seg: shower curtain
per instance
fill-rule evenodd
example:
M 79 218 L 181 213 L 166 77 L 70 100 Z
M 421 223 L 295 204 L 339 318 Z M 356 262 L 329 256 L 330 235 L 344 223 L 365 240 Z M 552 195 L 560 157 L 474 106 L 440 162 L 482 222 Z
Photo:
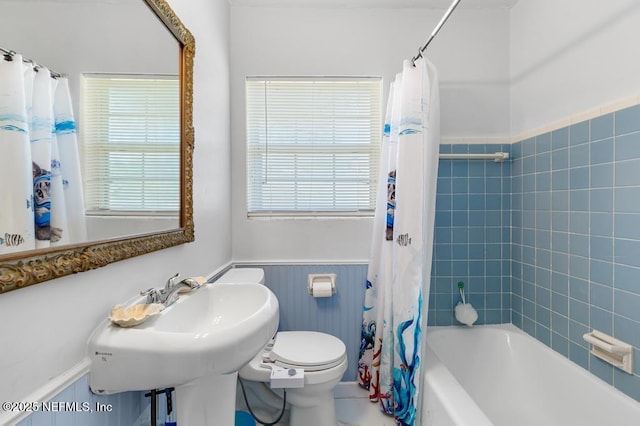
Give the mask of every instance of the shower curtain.
M 71 110 L 69 90 L 66 78 L 53 79 L 47 67 L 34 68 L 32 64 L 25 64 L 21 56 L 17 54 L 0 61 L 0 185 L 0 199 L 2 203 L 0 210 L 0 254 L 84 241 L 86 234 L 77 142 L 75 138 L 75 126 Z M 70 229 L 68 225 L 70 217 L 73 225 Z
M 379 185 L 365 295 L 359 363 L 359 384 L 369 391 L 370 400 L 378 403 L 383 412 L 394 417 L 397 425 L 419 425 L 420 413 L 421 364 L 424 347 L 431 269 L 437 171 L 439 154 L 439 99 L 437 73 L 433 65 L 420 57 L 414 65 L 407 60 L 390 88 L 385 120 Z

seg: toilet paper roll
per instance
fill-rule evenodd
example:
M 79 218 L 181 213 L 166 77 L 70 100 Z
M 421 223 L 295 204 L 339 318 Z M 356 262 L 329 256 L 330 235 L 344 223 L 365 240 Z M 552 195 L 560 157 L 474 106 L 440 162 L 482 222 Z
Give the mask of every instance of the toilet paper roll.
M 316 281 L 312 283 L 312 294 L 314 298 L 331 297 L 333 293 L 332 289 L 332 285 L 330 281 Z

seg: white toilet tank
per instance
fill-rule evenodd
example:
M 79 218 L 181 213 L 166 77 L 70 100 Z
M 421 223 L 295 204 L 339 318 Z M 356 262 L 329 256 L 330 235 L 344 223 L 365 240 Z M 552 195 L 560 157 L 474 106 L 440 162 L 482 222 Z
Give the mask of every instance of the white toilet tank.
M 218 283 L 256 283 L 265 284 L 264 270 L 260 268 L 233 268 L 228 271 L 215 282 Z

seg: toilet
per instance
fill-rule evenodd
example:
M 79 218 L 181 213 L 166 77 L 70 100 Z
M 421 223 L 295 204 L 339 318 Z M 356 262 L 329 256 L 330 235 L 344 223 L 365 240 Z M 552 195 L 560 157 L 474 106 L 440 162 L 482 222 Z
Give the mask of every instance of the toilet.
M 304 369 L 304 387 L 286 389 L 287 402 L 290 408 L 289 421 L 290 426 L 333 426 L 337 424 L 333 390 L 340 381 L 347 368 L 346 347 L 341 340 L 329 334 L 311 331 L 279 331 L 273 338 L 252 360 L 239 370 L 239 377 L 245 381 L 263 383 L 269 386 L 272 367 Z M 228 283 L 257 283 L 264 284 L 264 271 L 259 268 L 238 268 L 230 270 L 215 282 Z M 274 390 L 274 395 L 280 394 Z

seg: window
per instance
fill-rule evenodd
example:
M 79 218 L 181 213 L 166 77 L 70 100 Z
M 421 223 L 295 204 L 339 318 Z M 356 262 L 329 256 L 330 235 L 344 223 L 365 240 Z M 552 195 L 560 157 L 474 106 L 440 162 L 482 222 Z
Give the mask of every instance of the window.
M 88 214 L 146 214 L 159 215 L 178 212 L 180 204 L 180 88 L 177 76 L 134 76 L 85 74 L 82 83 L 81 121 L 83 169 L 86 208 Z
M 381 117 L 381 79 L 369 77 L 361 78 L 248 78 L 246 82 L 248 211 L 249 216 L 288 214 L 295 215 L 371 215 L 375 208 L 376 183 L 378 176 L 380 144 L 382 130 Z

